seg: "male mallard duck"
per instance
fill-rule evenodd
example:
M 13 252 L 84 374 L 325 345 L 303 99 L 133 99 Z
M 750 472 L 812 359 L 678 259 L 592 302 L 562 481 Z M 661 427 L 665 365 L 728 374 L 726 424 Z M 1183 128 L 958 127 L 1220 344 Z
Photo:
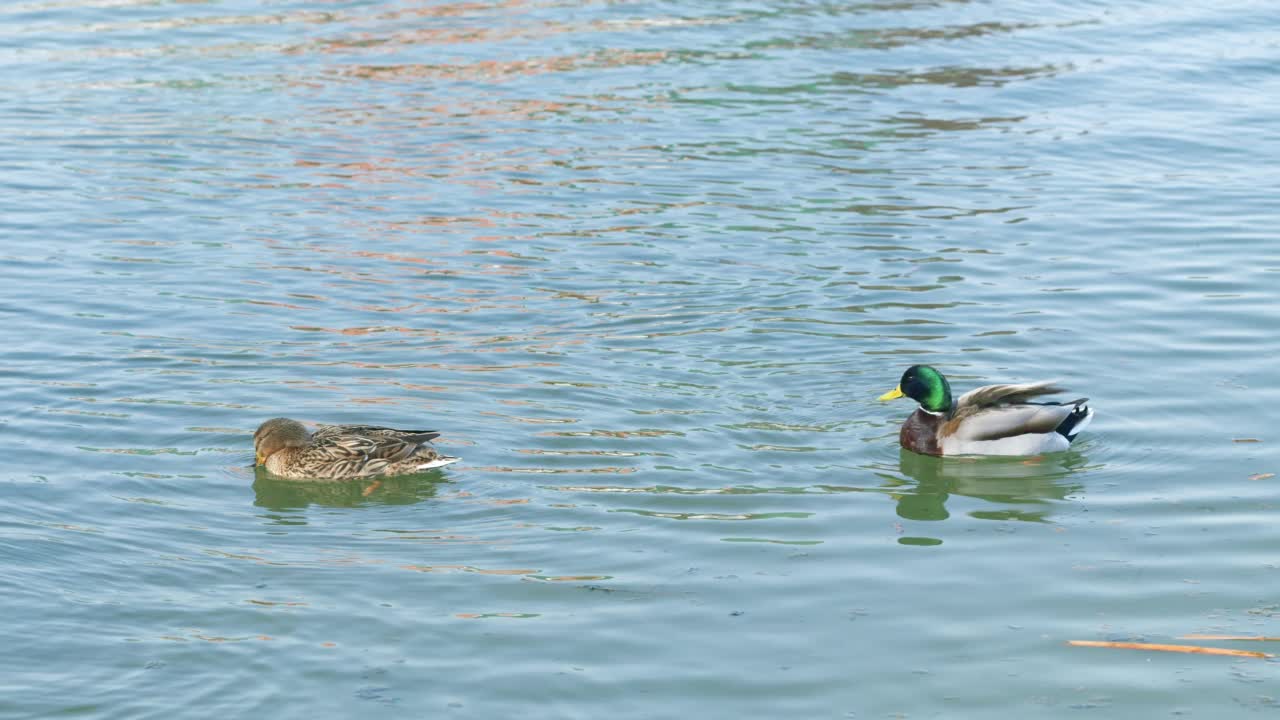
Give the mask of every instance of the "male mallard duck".
M 918 453 L 930 455 L 1028 455 L 1066 451 L 1076 436 L 1091 420 L 1093 413 L 1085 404 L 1087 397 L 1064 403 L 1032 403 L 1029 398 L 1065 391 L 1050 381 L 1036 383 L 988 385 L 967 392 L 953 403 L 949 383 L 937 369 L 924 365 L 915 365 L 905 371 L 897 388 L 879 397 L 881 402 L 908 396 L 921 405 L 904 423 L 900 432 L 900 442 L 903 447 Z
M 268 472 L 279 477 L 293 479 L 345 480 L 411 474 L 457 462 L 459 458 L 442 455 L 428 442 L 441 434 L 433 431 L 412 431 L 381 427 L 353 425 L 322 425 L 312 434 L 299 422 L 286 418 L 276 418 L 264 422 L 254 434 L 256 464 L 265 466 Z

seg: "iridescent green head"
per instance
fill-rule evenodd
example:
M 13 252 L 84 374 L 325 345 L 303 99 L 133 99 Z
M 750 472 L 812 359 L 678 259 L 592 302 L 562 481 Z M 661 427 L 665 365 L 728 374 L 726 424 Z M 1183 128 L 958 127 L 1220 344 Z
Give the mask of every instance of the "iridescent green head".
M 883 395 L 878 399 L 885 401 L 906 396 L 917 401 L 925 410 L 936 413 L 947 412 L 952 408 L 952 398 L 950 386 L 945 377 L 934 368 L 926 365 L 913 365 L 905 371 L 897 388 Z

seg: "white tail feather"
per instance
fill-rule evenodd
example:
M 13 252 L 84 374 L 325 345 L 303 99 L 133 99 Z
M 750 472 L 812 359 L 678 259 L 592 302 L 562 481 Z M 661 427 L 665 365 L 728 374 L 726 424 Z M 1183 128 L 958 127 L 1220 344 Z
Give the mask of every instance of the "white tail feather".
M 455 463 L 462 459 L 458 457 L 441 456 L 436 459 L 417 466 L 417 469 L 424 470 L 441 467 Z
M 1072 436 L 1073 438 L 1088 426 L 1092 419 L 1094 414 L 1093 408 L 1088 408 L 1085 417 L 1078 422 L 1072 429 Z

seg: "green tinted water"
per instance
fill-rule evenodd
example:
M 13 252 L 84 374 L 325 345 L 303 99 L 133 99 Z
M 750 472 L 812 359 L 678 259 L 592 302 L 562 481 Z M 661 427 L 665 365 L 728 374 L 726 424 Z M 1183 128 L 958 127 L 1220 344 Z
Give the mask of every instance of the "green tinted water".
M 23 0 L 0 7 L 0 314 L 3 478 L 0 715 L 7 717 L 802 717 L 1167 716 L 1276 711 L 1274 663 L 1067 647 L 1068 639 L 1167 641 L 1193 631 L 1277 635 L 1277 403 L 1277 49 L 1272 9 L 1255 3 L 670 3 Z M 1036 459 L 940 461 L 899 452 L 895 435 L 908 406 L 874 402 L 915 361 L 940 366 L 959 392 L 980 383 L 1060 378 L 1099 412 L 1072 453 Z M 251 431 L 265 418 L 285 414 L 308 421 L 438 426 L 459 466 L 377 487 L 284 484 L 252 475 Z

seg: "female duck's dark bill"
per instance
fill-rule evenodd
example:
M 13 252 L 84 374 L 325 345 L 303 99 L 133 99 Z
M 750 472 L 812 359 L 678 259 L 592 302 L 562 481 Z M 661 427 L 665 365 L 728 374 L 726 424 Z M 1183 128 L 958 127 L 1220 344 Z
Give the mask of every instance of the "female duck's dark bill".
M 901 390 L 900 384 L 898 387 L 878 397 L 878 401 L 887 401 L 904 397 L 904 394 Z

